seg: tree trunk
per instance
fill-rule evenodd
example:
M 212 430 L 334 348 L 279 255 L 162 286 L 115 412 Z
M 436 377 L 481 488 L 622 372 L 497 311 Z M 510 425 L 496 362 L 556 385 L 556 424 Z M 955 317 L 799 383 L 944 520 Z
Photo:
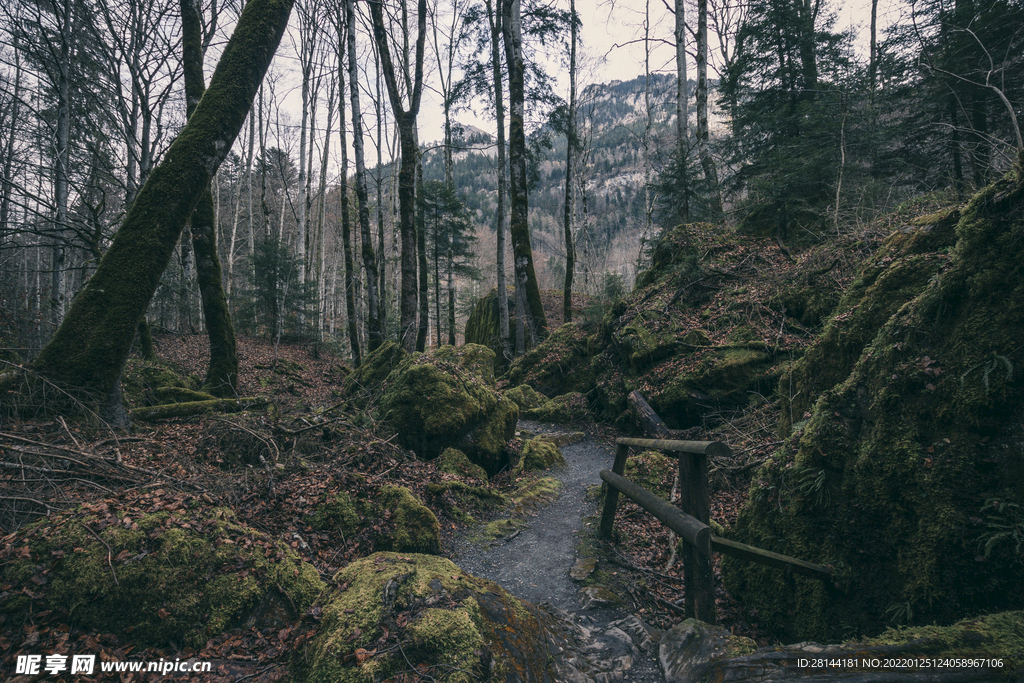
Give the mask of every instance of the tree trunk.
M 572 221 L 574 213 L 573 192 L 573 167 L 574 155 L 577 147 L 576 116 L 576 60 L 577 38 L 577 20 L 575 0 L 570 0 L 571 41 L 570 46 L 570 81 L 569 104 L 566 129 L 567 141 L 563 222 L 566 254 L 565 261 L 565 273 L 563 291 L 563 323 L 572 322 L 572 288 L 575 260 L 575 249 L 573 239 Z
M 244 9 L 212 79 L 209 89 L 162 161 L 150 174 L 91 279 L 74 301 L 59 330 L 30 366 L 41 375 L 60 382 L 91 403 L 101 402 L 115 392 L 139 322 L 154 293 L 183 228 L 237 136 L 288 21 L 293 0 L 250 0 Z
M 213 197 L 208 182 L 191 217 L 190 225 L 199 286 L 210 349 L 209 367 L 203 389 L 217 397 L 232 397 L 237 394 L 238 364 L 235 335 L 222 284 L 222 272 L 216 245 L 216 229 Z M 190 119 L 205 91 L 201 31 L 201 7 L 196 0 L 180 0 L 183 31 L 183 65 L 186 95 L 186 116 Z
M 512 242 L 516 283 L 517 311 L 517 334 L 517 355 L 522 353 L 535 344 L 537 337 L 546 333 L 546 321 L 535 272 L 528 223 L 527 159 L 525 128 L 525 78 L 520 11 L 520 0 L 507 0 L 505 5 L 502 26 L 509 80 L 510 101 L 509 130 L 511 209 L 510 231 Z
M 685 7 L 684 0 L 675 0 L 675 27 L 674 32 L 676 47 L 676 67 L 677 75 L 676 108 L 677 121 L 676 123 L 678 164 L 684 164 L 688 154 L 688 143 L 687 139 L 688 123 L 688 79 L 686 63 L 685 42 L 686 31 L 685 20 Z
M 505 116 L 500 43 L 502 36 L 503 9 L 501 3 L 509 0 L 497 0 L 498 7 L 496 12 L 492 5 L 492 0 L 485 0 L 491 35 L 492 76 L 494 92 L 496 125 L 497 131 L 497 206 L 495 219 L 497 244 L 496 251 L 496 280 L 500 338 L 507 360 L 511 360 L 511 352 L 508 345 L 509 339 L 509 312 L 505 266 L 506 238 L 505 225 L 506 177 L 506 149 Z
M 380 346 L 384 340 L 383 313 L 379 296 L 377 264 L 377 257 L 374 250 L 371 232 L 364 152 L 363 130 L 359 95 L 358 66 L 356 50 L 354 0 L 345 0 L 346 23 L 348 27 L 347 42 L 350 98 L 352 113 L 353 149 L 356 167 L 355 180 L 355 190 L 358 208 L 362 261 L 366 275 L 367 315 L 368 338 L 367 349 L 371 352 Z
M 399 134 L 401 158 L 398 177 L 399 221 L 401 240 L 401 286 L 399 335 L 401 346 L 411 353 L 416 349 L 417 291 L 416 272 L 416 174 L 418 151 L 416 128 L 417 118 L 422 92 L 424 51 L 426 31 L 426 0 L 418 0 L 417 7 L 418 31 L 417 35 L 414 79 L 406 75 L 405 81 L 412 83 L 408 108 L 404 104 L 399 86 L 397 72 L 392 58 L 384 24 L 382 3 L 369 3 L 374 34 L 385 82 Z
M 709 148 L 708 93 L 707 68 L 708 46 L 707 0 L 698 0 L 698 20 L 696 64 L 697 74 L 696 104 L 697 108 L 697 143 L 698 153 L 711 196 L 711 209 L 716 218 L 722 214 L 723 207 L 716 167 Z
M 416 351 L 425 352 L 429 329 L 428 264 L 426 250 L 426 231 L 424 209 L 418 206 L 417 213 L 417 223 L 416 228 L 417 236 L 418 272 L 419 313 L 416 343 Z M 422 160 L 418 158 L 416 171 L 417 177 L 416 184 L 417 196 L 422 196 L 423 190 L 423 173 Z
M 338 34 L 337 58 L 338 62 L 338 73 L 341 162 L 339 185 L 341 212 L 342 239 L 345 272 L 344 281 L 347 321 L 347 329 L 354 368 L 360 366 L 362 357 L 358 330 L 355 300 L 355 282 L 356 278 L 351 235 L 348 189 L 348 148 L 345 120 L 345 90 L 344 55 L 354 32 L 354 22 L 350 11 L 352 0 L 347 0 L 344 21 L 341 7 L 337 7 L 336 26 Z M 356 149 L 361 152 L 361 142 L 358 124 L 359 114 L 357 109 L 353 114 Z M 353 94 L 353 108 L 358 107 L 358 98 Z M 356 92 L 357 83 L 351 83 L 353 93 Z M 349 66 L 350 76 L 354 70 L 350 62 Z M 365 208 L 360 205 L 360 218 Z M 357 156 L 357 170 L 361 160 Z M 350 54 L 349 58 L 354 61 L 354 57 Z

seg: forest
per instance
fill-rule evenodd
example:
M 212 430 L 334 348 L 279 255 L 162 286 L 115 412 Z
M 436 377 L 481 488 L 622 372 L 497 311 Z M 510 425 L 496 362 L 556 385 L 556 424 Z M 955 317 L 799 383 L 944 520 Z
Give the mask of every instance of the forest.
M 1019 681 L 1024 674 L 1024 345 L 1024 263 L 1017 257 L 1024 234 L 1024 4 L 1018 0 L 869 0 L 856 9 L 826 0 L 686 0 L 628 5 L 571 0 L 12 0 L 0 10 L 0 664 L 7 681 L 148 680 L 171 673 L 196 681 L 577 681 Z M 609 467 L 702 528 L 706 551 L 620 495 Z M 708 453 L 702 470 L 672 449 L 681 442 Z M 695 477 L 707 485 L 703 511 L 693 512 Z M 694 595 L 699 552 L 708 592 Z M 658 438 L 630 451 L 622 437 Z

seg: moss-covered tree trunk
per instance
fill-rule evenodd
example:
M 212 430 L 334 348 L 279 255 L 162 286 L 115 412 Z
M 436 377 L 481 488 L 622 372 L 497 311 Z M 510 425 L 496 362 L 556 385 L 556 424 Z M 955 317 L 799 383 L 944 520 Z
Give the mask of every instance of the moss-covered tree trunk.
M 210 357 L 204 388 L 208 393 L 221 398 L 233 397 L 237 394 L 238 366 L 236 339 L 222 283 L 222 271 L 216 247 L 216 221 L 213 196 L 208 182 L 192 215 L 190 223 L 193 248 L 204 317 L 209 341 Z M 183 66 L 187 117 L 191 117 L 204 93 L 203 58 L 201 8 L 196 0 L 180 0 L 183 31 Z
M 335 23 L 338 34 L 338 47 L 337 52 L 340 132 L 341 164 L 342 171 L 339 181 L 341 200 L 341 220 L 345 275 L 344 274 L 347 327 L 353 366 L 357 368 L 361 365 L 362 355 L 358 329 L 355 296 L 355 287 L 357 276 L 355 272 L 349 203 L 347 138 L 345 122 L 345 84 L 344 61 L 346 34 L 353 32 L 352 18 L 345 18 L 339 4 Z M 370 308 L 375 307 L 375 302 L 370 302 Z M 371 277 L 367 288 L 371 289 Z
M 417 210 L 417 219 L 416 223 L 418 268 L 419 318 L 416 342 L 416 350 L 421 352 L 425 351 L 429 327 L 428 268 L 425 235 L 426 231 L 424 210 L 421 205 Z M 423 173 L 422 162 L 418 158 L 417 167 L 417 180 L 416 184 L 417 196 L 422 197 L 423 189 Z
M 251 0 L 246 5 L 203 98 L 162 161 L 149 175 L 97 270 L 76 299 L 58 331 L 31 366 L 38 373 L 73 389 L 93 401 L 100 401 L 114 393 L 139 322 L 150 301 L 174 249 L 176 241 L 219 165 L 228 153 L 240 129 L 287 24 L 294 0 Z

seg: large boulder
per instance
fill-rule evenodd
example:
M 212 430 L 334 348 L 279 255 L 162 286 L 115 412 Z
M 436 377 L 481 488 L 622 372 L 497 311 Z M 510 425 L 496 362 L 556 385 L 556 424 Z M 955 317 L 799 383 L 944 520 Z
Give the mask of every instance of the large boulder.
M 918 295 L 895 310 L 861 351 L 848 376 L 819 396 L 809 420 L 756 474 L 731 538 L 834 568 L 835 584 L 799 577 L 727 557 L 722 564 L 727 589 L 784 638 L 834 639 L 848 632 L 872 634 L 891 624 L 948 624 L 966 615 L 1024 607 L 1024 543 L 1024 372 L 1024 264 L 1017 247 L 1024 242 L 1024 184 L 1009 177 L 977 194 L 956 221 L 956 248 Z M 804 371 L 808 376 L 832 371 L 833 357 L 820 353 L 818 362 Z M 883 304 L 864 299 L 859 308 L 882 310 Z M 877 287 L 873 290 L 882 297 L 893 288 Z
M 630 668 L 638 651 L 633 643 L 634 619 L 615 623 L 599 632 L 579 627 L 557 609 L 545 610 L 518 599 L 492 582 L 467 574 L 447 559 L 415 554 L 378 553 L 349 564 L 333 578 L 340 588 L 323 606 L 321 626 L 297 668 L 296 680 L 306 683 L 372 683 L 385 680 L 400 680 L 402 672 L 415 671 L 418 677 L 456 683 L 487 680 L 514 683 L 592 682 L 624 679 L 623 672 Z
M 507 464 L 505 445 L 514 435 L 520 409 L 513 401 L 501 397 L 494 388 L 492 351 L 477 345 L 466 345 L 455 350 L 448 347 L 426 354 L 414 354 L 404 359 L 387 377 L 380 402 L 382 416 L 397 430 L 400 443 L 425 458 L 434 459 L 448 447 L 460 449 L 476 464 L 493 474 Z
M 206 507 L 186 511 L 186 500 L 157 503 L 154 495 L 137 505 L 120 501 L 105 501 L 84 505 L 79 510 L 46 519 L 6 539 L 0 585 L 34 585 L 35 591 L 0 591 L 0 611 L 10 624 L 20 624 L 30 613 L 44 609 L 67 611 L 67 621 L 86 631 L 115 634 L 138 645 L 200 647 L 211 637 L 232 627 L 251 626 L 282 628 L 302 615 L 325 588 L 315 567 L 302 561 L 290 548 L 263 533 L 239 524 L 230 509 Z

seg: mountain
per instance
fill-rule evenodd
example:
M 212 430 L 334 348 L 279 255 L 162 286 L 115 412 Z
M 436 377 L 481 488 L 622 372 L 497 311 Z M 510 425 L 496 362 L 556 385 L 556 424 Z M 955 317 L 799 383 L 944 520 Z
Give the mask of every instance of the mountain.
M 583 146 L 576 172 L 586 187 L 576 195 L 575 239 L 577 246 L 577 290 L 595 295 L 605 286 L 605 273 L 616 273 L 631 287 L 642 242 L 661 231 L 656 216 L 648 227 L 645 208 L 655 195 L 645 196 L 645 178 L 655 179 L 658 170 L 665 165 L 674 140 L 674 78 L 665 74 L 650 76 L 651 126 L 646 136 L 645 78 L 590 85 L 582 90 L 578 110 Z M 566 138 L 543 124 L 530 136 L 531 158 L 530 226 L 538 276 L 542 288 L 561 288 L 564 275 L 563 211 L 565 172 Z M 472 125 L 458 124 L 453 168 L 456 187 L 477 217 L 479 242 L 478 253 L 486 283 L 494 282 L 494 215 L 497 207 L 496 148 L 494 135 Z M 441 180 L 444 176 L 443 146 L 434 142 L 424 148 L 424 178 Z M 645 175 L 645 136 L 650 169 Z

